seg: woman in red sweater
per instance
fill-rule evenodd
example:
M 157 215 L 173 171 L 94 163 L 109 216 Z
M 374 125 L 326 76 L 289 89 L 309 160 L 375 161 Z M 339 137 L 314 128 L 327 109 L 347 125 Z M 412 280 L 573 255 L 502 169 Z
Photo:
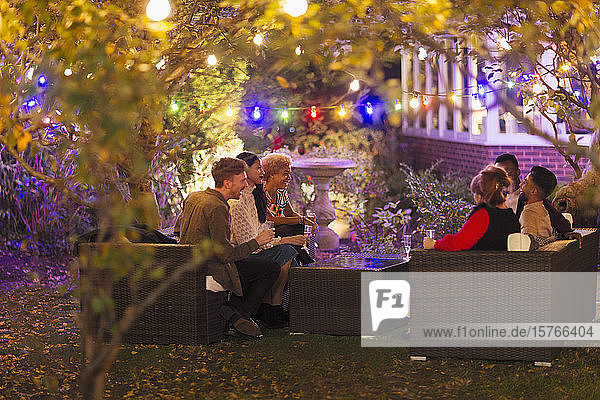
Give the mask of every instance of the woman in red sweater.
M 505 205 L 504 189 L 510 187 L 510 180 L 506 173 L 503 169 L 489 165 L 476 176 L 472 180 L 470 187 L 477 205 L 470 213 L 468 219 L 458 233 L 446 235 L 442 240 L 434 240 L 430 238 L 424 238 L 424 248 L 446 251 L 475 250 L 507 250 L 507 238 L 509 234 L 520 232 L 520 225 L 513 211 Z

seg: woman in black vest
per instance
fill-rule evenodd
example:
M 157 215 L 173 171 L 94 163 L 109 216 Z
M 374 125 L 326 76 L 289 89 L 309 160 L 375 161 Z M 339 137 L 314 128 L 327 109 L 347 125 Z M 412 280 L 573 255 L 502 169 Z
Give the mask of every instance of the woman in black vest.
M 424 248 L 446 251 L 475 250 L 507 250 L 507 239 L 509 234 L 520 232 L 520 225 L 513 211 L 505 205 L 504 188 L 510 187 L 510 180 L 506 173 L 503 169 L 489 165 L 476 176 L 472 180 L 470 187 L 477 205 L 470 213 L 468 219 L 458 233 L 446 235 L 443 239 L 437 241 L 430 238 L 424 238 Z

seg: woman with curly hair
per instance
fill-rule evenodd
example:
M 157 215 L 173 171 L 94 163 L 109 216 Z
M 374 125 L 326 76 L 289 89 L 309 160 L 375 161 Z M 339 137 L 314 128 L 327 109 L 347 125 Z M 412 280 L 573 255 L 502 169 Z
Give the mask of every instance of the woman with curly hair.
M 424 248 L 446 251 L 475 250 L 507 250 L 507 239 L 510 234 L 520 232 L 519 222 L 513 211 L 505 205 L 505 189 L 510 187 L 511 182 L 505 170 L 489 165 L 477 175 L 473 179 L 470 186 L 476 205 L 469 215 L 468 219 L 458 233 L 446 235 L 442 240 L 436 240 L 429 238 L 424 238 Z
M 288 225 L 300 224 L 311 225 L 313 235 L 318 227 L 315 220 L 298 214 L 292 208 L 290 204 L 287 191 L 287 187 L 291 179 L 291 157 L 281 154 L 270 154 L 263 158 L 262 162 L 264 174 L 264 188 L 267 204 L 267 219 L 273 221 L 275 225 L 289 224 Z

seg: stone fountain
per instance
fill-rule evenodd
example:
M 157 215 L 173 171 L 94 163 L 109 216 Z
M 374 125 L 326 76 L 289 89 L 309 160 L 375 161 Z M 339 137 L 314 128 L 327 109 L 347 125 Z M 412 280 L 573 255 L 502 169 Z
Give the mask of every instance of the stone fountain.
M 329 184 L 332 178 L 341 173 L 346 169 L 353 168 L 357 165 L 354 161 L 347 159 L 319 158 L 306 158 L 293 161 L 292 168 L 300 171 L 304 174 L 310 176 L 315 185 L 315 199 L 311 207 L 316 216 L 319 229 L 316 240 L 320 250 L 334 251 L 339 249 L 339 238 L 337 234 L 327 226 L 336 219 L 335 210 L 329 197 Z

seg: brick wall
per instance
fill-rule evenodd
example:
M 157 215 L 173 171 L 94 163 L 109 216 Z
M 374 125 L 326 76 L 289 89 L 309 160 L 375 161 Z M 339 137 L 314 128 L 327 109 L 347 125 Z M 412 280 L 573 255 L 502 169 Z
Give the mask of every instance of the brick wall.
M 466 175 L 475 175 L 486 165 L 494 162 L 497 155 L 504 153 L 512 153 L 517 157 L 522 174 L 523 179 L 533 165 L 542 165 L 555 173 L 559 182 L 568 182 L 573 180 L 573 170 L 553 147 L 495 145 L 487 146 L 481 144 L 452 142 L 436 139 L 404 136 L 401 140 L 405 149 L 412 158 L 413 167 L 420 169 L 427 168 L 437 160 L 443 159 L 445 161 L 438 167 L 442 173 L 453 170 Z M 583 168 L 588 160 L 582 159 L 578 164 Z

